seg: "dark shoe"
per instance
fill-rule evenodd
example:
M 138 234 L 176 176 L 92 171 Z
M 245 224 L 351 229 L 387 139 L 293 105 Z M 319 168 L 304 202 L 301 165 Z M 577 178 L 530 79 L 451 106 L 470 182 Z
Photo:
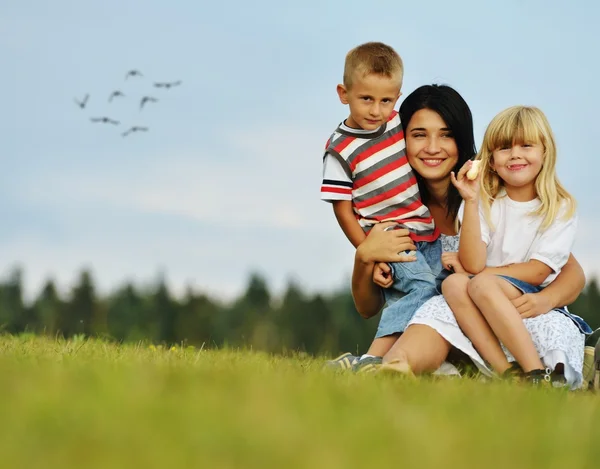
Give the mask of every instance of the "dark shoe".
M 501 374 L 500 377 L 501 379 L 509 381 L 521 381 L 524 375 L 524 373 L 520 365 L 516 362 L 512 362 L 510 367 Z
M 367 373 L 375 371 L 382 363 L 382 357 L 366 357 L 362 360 L 359 356 L 358 359 L 354 362 L 352 367 L 352 371 L 356 373 Z
M 544 369 L 539 369 L 533 370 L 523 374 L 523 381 L 530 384 L 534 386 L 542 386 L 551 385 L 552 378 L 551 377 L 551 371 L 548 367 Z
M 569 387 L 569 386 L 565 377 L 563 373 L 557 373 L 553 372 L 551 375 L 551 381 L 552 387 L 557 388 L 562 388 Z
M 351 370 L 355 362 L 361 358 L 353 355 L 349 353 L 345 353 L 332 360 L 327 361 L 324 366 L 326 368 L 344 370 Z

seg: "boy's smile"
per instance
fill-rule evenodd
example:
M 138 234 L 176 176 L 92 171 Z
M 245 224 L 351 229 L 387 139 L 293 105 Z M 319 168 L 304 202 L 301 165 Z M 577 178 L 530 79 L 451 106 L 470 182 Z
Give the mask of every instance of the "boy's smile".
M 367 130 L 376 130 L 388 120 L 400 95 L 400 85 L 397 78 L 374 74 L 365 75 L 355 72 L 352 85 L 348 88 L 341 84 L 336 87 L 341 102 L 350 106 L 350 115 L 345 123 L 348 127 Z

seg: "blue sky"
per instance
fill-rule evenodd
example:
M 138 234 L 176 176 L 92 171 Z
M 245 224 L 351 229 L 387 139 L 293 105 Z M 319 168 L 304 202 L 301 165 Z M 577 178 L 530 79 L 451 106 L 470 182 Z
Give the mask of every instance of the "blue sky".
M 337 99 L 334 88 L 341 79 L 344 55 L 352 46 L 371 40 L 387 41 L 402 55 L 405 66 L 404 95 L 426 83 L 446 83 L 455 87 L 472 107 L 478 145 L 488 122 L 498 111 L 515 104 L 536 104 L 548 115 L 559 144 L 559 177 L 579 201 L 580 225 L 575 252 L 589 275 L 600 271 L 598 193 L 593 190 L 598 172 L 596 115 L 600 105 L 597 90 L 600 5 L 592 1 L 507 0 L 500 2 L 461 1 L 285 2 L 278 1 L 230 2 L 104 0 L 100 2 L 23 0 L 0 5 L 0 52 L 3 67 L 0 82 L 2 141 L 0 183 L 0 274 L 22 264 L 29 296 L 51 275 L 67 290 L 82 267 L 91 267 L 101 291 L 107 292 L 128 279 L 146 285 L 162 271 L 177 292 L 187 285 L 228 299 L 243 290 L 250 271 L 262 272 L 277 292 L 293 277 L 309 291 L 325 291 L 347 285 L 354 254 L 327 205 L 319 200 L 322 149 L 326 138 L 347 112 Z M 89 117 L 108 115 L 122 121 L 119 129 L 90 123 Z M 152 81 L 184 80 L 182 86 L 167 91 L 151 88 Z M 151 131 L 122 138 L 118 133 L 130 125 L 147 125 Z M 139 98 L 148 92 L 161 100 L 138 111 Z M 90 92 L 88 107 L 81 111 L 72 100 Z M 128 96 L 109 105 L 106 97 L 117 88 Z M 145 77 L 124 81 L 125 73 L 136 67 Z

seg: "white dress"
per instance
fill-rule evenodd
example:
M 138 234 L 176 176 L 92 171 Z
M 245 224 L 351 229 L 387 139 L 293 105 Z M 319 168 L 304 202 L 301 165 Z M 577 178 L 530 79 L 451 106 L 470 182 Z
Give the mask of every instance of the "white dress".
M 525 325 L 531 336 L 538 352 L 544 364 L 553 370 L 560 363 L 564 364 L 564 375 L 569 385 L 574 390 L 582 385 L 582 375 L 585 337 L 571 319 L 558 311 L 551 311 L 537 317 L 524 320 Z M 453 313 L 441 294 L 429 300 L 421 306 L 410 321 L 407 327 L 413 324 L 419 324 L 426 325 L 434 329 L 452 345 L 469 356 L 481 372 L 489 376 L 493 374 L 487 364 L 476 351 L 471 342 L 463 333 L 459 327 Z M 443 251 L 458 251 L 458 236 L 442 236 Z M 438 372 L 442 374 L 454 372 L 452 365 L 445 363 Z M 515 361 L 514 357 L 503 347 L 509 361 Z

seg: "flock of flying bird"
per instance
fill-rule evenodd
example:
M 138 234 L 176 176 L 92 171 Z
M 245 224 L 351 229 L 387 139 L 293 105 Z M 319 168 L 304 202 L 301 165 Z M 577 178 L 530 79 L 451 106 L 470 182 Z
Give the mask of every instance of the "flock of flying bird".
M 93 117 L 90 119 L 92 123 L 99 123 L 115 125 L 120 125 L 120 122 L 108 117 Z M 158 88 L 169 89 L 173 87 L 180 86 L 182 82 L 179 79 L 178 81 L 168 82 L 154 82 L 153 87 Z M 139 126 L 136 125 L 131 127 L 120 135 L 125 137 L 134 132 L 147 132 L 149 127 Z M 152 96 L 146 95 L 141 98 L 139 106 L 141 111 L 147 103 L 154 103 L 158 102 L 158 99 Z M 112 102 L 116 98 L 123 98 L 127 96 L 120 90 L 115 90 L 108 96 L 108 103 Z M 82 109 L 86 108 L 90 95 L 86 94 L 82 100 L 74 99 L 77 106 Z M 137 70 L 130 70 L 125 76 L 125 80 L 127 80 L 131 77 L 143 77 L 143 74 Z

